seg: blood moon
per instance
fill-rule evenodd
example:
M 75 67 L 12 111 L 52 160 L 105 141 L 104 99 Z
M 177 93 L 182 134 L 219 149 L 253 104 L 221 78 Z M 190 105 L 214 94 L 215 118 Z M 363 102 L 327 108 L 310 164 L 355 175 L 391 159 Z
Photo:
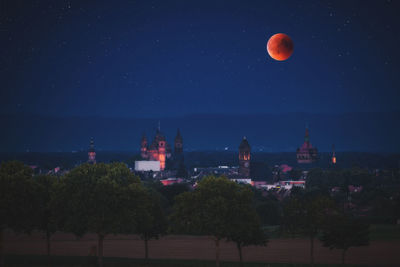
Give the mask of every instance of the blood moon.
M 283 33 L 279 33 L 275 34 L 268 40 L 267 45 L 267 50 L 270 56 L 274 59 L 278 61 L 283 61 L 288 59 L 292 54 L 294 49 L 294 45 L 293 42 L 289 36 Z

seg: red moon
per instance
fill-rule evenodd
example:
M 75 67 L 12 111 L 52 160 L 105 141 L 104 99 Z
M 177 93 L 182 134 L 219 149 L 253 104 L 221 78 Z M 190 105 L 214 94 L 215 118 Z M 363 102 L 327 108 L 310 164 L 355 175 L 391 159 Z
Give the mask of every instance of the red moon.
M 288 35 L 281 33 L 277 33 L 270 38 L 267 43 L 267 50 L 270 56 L 274 59 L 278 61 L 283 61 L 288 59 L 292 54 L 294 49 L 294 45 L 292 40 L 291 39 Z

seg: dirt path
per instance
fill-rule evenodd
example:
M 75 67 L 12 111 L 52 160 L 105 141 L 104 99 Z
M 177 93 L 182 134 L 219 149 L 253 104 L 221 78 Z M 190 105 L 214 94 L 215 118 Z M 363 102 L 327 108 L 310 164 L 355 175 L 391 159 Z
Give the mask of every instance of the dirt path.
M 183 236 L 166 236 L 158 240 L 149 241 L 149 254 L 151 258 L 170 259 L 190 259 L 213 260 L 215 254 L 213 241 L 211 237 Z M 262 262 L 299 263 L 309 263 L 309 241 L 305 239 L 272 239 L 266 247 L 245 247 L 244 252 L 244 260 Z M 348 251 L 346 262 L 350 264 L 365 264 L 377 266 L 400 266 L 400 240 L 398 241 L 372 241 L 369 247 L 352 248 Z M 144 254 L 144 244 L 137 236 L 131 235 L 108 236 L 104 243 L 104 256 L 115 257 L 141 258 Z M 74 235 L 59 233 L 52 238 L 52 255 L 65 255 L 88 256 L 91 247 L 96 245 L 96 236 L 89 234 L 78 240 Z M 45 240 L 41 234 L 23 235 L 15 235 L 11 233 L 5 233 L 5 253 L 22 254 L 46 254 Z M 323 247 L 317 242 L 315 249 L 315 257 L 316 263 L 340 263 L 340 252 L 336 250 L 332 251 Z M 238 261 L 238 254 L 235 245 L 224 241 L 221 245 L 221 260 Z

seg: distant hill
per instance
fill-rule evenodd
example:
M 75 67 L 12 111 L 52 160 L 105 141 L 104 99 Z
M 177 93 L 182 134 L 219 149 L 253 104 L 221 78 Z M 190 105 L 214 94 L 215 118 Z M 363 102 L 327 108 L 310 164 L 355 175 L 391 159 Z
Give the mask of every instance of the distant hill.
M 94 137 L 96 150 L 121 151 L 138 151 L 141 135 L 146 132 L 148 138 L 152 140 L 159 120 L 161 124 L 161 130 L 167 136 L 167 141 L 173 145 L 173 141 L 177 128 L 181 130 L 184 140 L 185 151 L 212 150 L 220 150 L 236 151 L 243 136 L 247 137 L 253 151 L 266 152 L 294 152 L 303 142 L 305 126 L 309 126 L 311 143 L 321 151 L 330 151 L 333 143 L 338 151 L 387 152 L 393 153 L 400 152 L 400 112 L 381 113 L 312 114 L 306 113 L 232 115 L 212 114 L 194 115 L 172 118 L 113 118 L 91 117 L 50 117 L 35 115 L 0 115 L 0 151 L 16 152 L 27 151 L 58 152 L 85 151 L 89 144 L 90 137 Z

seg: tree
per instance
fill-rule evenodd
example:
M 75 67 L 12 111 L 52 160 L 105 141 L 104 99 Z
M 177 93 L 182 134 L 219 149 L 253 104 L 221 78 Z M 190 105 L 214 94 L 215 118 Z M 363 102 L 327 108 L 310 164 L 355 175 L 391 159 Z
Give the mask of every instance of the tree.
M 303 211 L 301 219 L 301 226 L 305 234 L 307 234 L 310 240 L 310 260 L 312 267 L 314 264 L 314 241 L 317 235 L 322 229 L 326 221 L 327 215 L 333 207 L 333 202 L 328 196 L 308 194 L 303 200 Z
M 327 196 L 312 191 L 310 192 L 300 192 L 289 200 L 284 206 L 283 226 L 285 230 L 293 232 L 292 233 L 300 232 L 308 236 L 310 243 L 310 262 L 313 267 L 314 263 L 314 242 L 317 235 L 323 228 L 328 214 L 334 209 L 334 202 Z
M 32 170 L 21 162 L 13 161 L 1 163 L 0 168 L 0 266 L 4 266 L 3 247 L 3 233 L 6 228 L 10 228 L 16 232 L 30 232 L 34 227 L 33 223 L 36 219 L 36 212 L 35 185 L 32 179 Z
M 263 196 L 261 191 L 260 191 L 256 189 L 254 191 L 256 197 L 254 199 L 254 204 L 257 212 L 260 217 L 262 225 L 277 225 L 281 224 L 282 216 L 282 210 L 281 205 L 278 199 L 273 195 L 271 195 Z
M 135 232 L 139 234 L 141 238 L 144 242 L 145 248 L 145 257 L 146 263 L 148 260 L 148 241 L 151 239 L 158 239 L 162 234 L 166 233 L 167 227 L 167 222 L 161 207 L 161 203 L 160 198 L 157 192 L 151 190 L 147 190 L 143 197 L 139 200 L 139 205 L 138 212 L 136 217 L 136 221 Z
M 37 214 L 37 219 L 35 222 L 35 228 L 40 231 L 44 232 L 46 237 L 46 244 L 47 254 L 50 262 L 50 253 L 51 247 L 50 240 L 52 235 L 57 229 L 55 214 L 55 208 L 53 204 L 54 192 L 56 185 L 57 181 L 58 181 L 56 177 L 48 175 L 39 175 L 33 178 L 36 184 L 36 191 L 35 193 L 38 204 L 35 210 Z
M 347 251 L 350 247 L 363 246 L 369 245 L 369 225 L 365 223 L 358 219 L 348 215 L 342 214 L 335 214 L 334 216 L 330 216 L 329 222 L 323 232 L 321 239 L 323 245 L 332 249 L 342 249 L 342 264 L 346 263 L 345 262 L 345 255 Z
M 268 241 L 267 237 L 261 226 L 260 218 L 254 209 L 247 203 L 240 203 L 235 210 L 236 213 L 233 217 L 232 222 L 229 227 L 229 231 L 227 237 L 228 240 L 235 242 L 239 253 L 240 266 L 243 266 L 242 248 L 245 246 L 256 245 L 260 245 L 265 246 Z
M 296 233 L 300 232 L 301 226 L 299 223 L 301 221 L 303 214 L 303 204 L 298 197 L 290 197 L 284 200 L 283 207 L 283 213 L 282 222 L 281 226 L 283 231 L 288 232 L 292 237 L 293 238 L 295 237 Z
M 58 193 L 61 199 L 57 200 L 64 205 L 63 210 L 66 214 L 64 226 L 66 230 L 74 233 L 79 236 L 89 232 L 96 233 L 98 237 L 98 263 L 100 267 L 103 267 L 103 244 L 105 237 L 109 234 L 114 234 L 128 231 L 130 225 L 135 225 L 135 220 L 137 212 L 137 206 L 136 199 L 141 198 L 144 193 L 144 189 L 137 177 L 132 174 L 125 164 L 121 163 L 114 163 L 108 164 L 100 163 L 95 165 L 88 164 L 84 164 L 72 170 L 65 177 Z
M 248 215 L 254 216 L 254 211 L 243 213 L 246 208 L 252 210 L 251 204 L 253 193 L 248 187 L 237 184 L 223 177 L 215 177 L 211 176 L 205 178 L 199 182 L 195 191 L 191 192 L 186 192 L 176 197 L 176 199 L 171 217 L 172 225 L 175 231 L 212 235 L 214 237 L 216 253 L 216 266 L 219 267 L 220 247 L 220 241 L 226 239 L 233 240 L 239 244 L 240 248 L 244 245 L 256 242 L 253 235 L 244 229 L 245 227 L 246 219 L 253 223 L 252 228 L 256 228 L 257 224 Z M 235 233 L 235 226 L 238 231 Z

